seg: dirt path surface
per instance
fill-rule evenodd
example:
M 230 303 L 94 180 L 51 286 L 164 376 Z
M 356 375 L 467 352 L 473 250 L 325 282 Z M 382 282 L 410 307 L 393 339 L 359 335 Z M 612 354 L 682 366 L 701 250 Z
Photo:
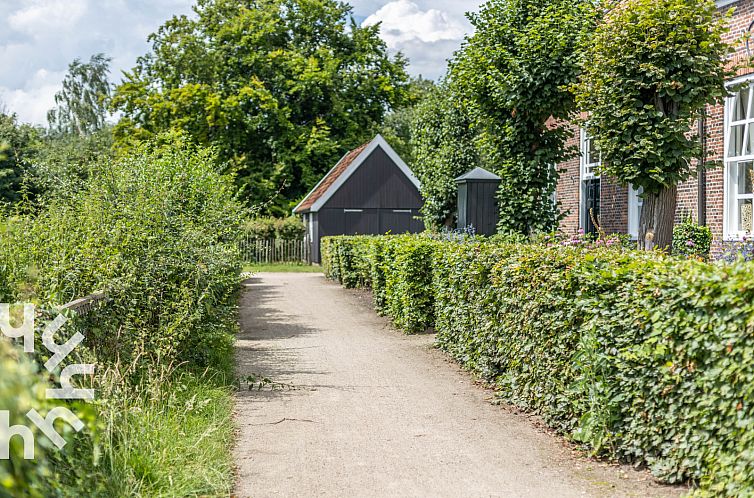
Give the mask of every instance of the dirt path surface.
M 658 486 L 644 473 L 579 458 L 558 438 L 539 430 L 530 418 L 489 402 L 490 392 L 474 384 L 471 378 L 432 346 L 433 336 L 404 336 L 372 311 L 368 295 L 343 289 L 317 274 L 262 274 L 247 282 L 241 309 L 242 330 L 237 345 L 238 374 L 243 378 L 253 374 L 266 377 L 276 384 L 252 391 L 242 388 L 237 398 L 237 421 L 240 433 L 235 455 L 238 468 L 238 497 L 297 496 L 367 497 L 376 496 L 471 497 L 680 496 L 683 489 Z

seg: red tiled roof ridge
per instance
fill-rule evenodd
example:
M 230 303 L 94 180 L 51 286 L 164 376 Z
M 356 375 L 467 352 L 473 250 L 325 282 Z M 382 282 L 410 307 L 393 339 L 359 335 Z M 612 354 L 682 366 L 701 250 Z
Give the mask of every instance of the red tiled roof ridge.
M 330 171 L 323 179 L 307 196 L 295 210 L 296 213 L 301 213 L 310 209 L 329 189 L 348 168 L 373 141 L 370 141 L 347 153 Z

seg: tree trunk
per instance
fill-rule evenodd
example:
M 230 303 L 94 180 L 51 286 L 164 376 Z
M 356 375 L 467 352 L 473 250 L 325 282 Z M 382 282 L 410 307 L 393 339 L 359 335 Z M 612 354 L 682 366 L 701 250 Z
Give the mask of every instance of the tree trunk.
M 661 249 L 669 249 L 672 245 L 673 230 L 677 203 L 677 186 L 674 185 L 657 193 L 648 194 L 644 197 L 639 226 L 639 248 L 644 250 Z

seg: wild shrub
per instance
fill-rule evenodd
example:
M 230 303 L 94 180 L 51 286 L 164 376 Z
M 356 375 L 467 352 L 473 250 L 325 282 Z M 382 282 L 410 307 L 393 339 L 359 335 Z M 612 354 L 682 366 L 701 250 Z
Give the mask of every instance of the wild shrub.
M 199 366 L 214 364 L 214 352 L 229 346 L 226 336 L 227 324 L 235 309 L 240 257 L 235 243 L 242 214 L 240 206 L 235 200 L 232 180 L 217 173 L 213 153 L 178 142 L 165 146 L 143 145 L 132 154 L 112 164 L 106 173 L 92 178 L 85 188 L 71 196 L 53 199 L 42 213 L 29 222 L 30 258 L 36 269 L 33 284 L 38 299 L 46 303 L 64 303 L 95 291 L 105 291 L 111 300 L 99 315 L 100 328 L 87 335 L 88 344 L 103 362 L 130 361 L 138 357 L 148 361 L 186 361 Z

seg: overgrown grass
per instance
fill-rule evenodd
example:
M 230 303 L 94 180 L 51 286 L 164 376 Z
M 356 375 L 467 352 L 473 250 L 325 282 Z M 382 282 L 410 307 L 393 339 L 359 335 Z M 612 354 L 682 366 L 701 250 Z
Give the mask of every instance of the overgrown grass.
M 322 267 L 318 265 L 310 265 L 290 263 L 288 264 L 249 264 L 244 266 L 244 271 L 248 273 L 261 273 L 265 272 L 274 273 L 322 273 Z
M 232 449 L 234 429 L 232 417 L 232 390 L 222 377 L 208 373 L 202 374 L 185 373 L 171 376 L 167 382 L 151 380 L 116 396 L 110 413 L 111 439 L 108 449 L 109 472 L 117 486 L 112 492 L 115 496 L 152 497 L 229 496 L 233 485 Z

